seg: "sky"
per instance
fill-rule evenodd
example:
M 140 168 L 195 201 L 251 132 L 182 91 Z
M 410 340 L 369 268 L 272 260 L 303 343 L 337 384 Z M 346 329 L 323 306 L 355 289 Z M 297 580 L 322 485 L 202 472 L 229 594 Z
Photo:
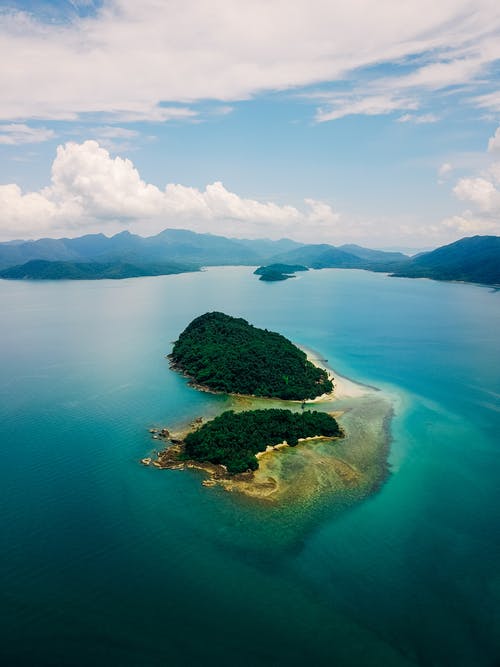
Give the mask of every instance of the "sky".
M 492 0 L 366 0 L 162 0 L 0 0 L 0 241 L 103 232 L 109 236 L 125 229 L 146 236 L 173 227 L 243 238 L 292 238 L 302 242 L 355 243 L 376 248 L 416 250 L 431 248 L 474 234 L 500 234 L 500 1 Z

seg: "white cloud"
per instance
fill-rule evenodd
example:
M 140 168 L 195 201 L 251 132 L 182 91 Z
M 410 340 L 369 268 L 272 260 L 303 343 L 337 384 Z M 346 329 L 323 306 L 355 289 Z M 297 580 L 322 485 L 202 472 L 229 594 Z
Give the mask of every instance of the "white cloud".
M 440 178 L 444 178 L 445 177 L 453 170 L 453 166 L 449 162 L 445 162 L 447 163 L 444 163 L 439 167 L 438 174 Z
M 452 216 L 442 221 L 442 225 L 453 233 L 457 234 L 461 237 L 466 236 L 471 236 L 480 234 L 493 235 L 500 235 L 500 220 L 488 218 L 478 216 L 469 211 L 467 211 L 461 215 Z
M 500 162 L 493 162 L 477 176 L 460 178 L 454 187 L 453 192 L 457 198 L 472 205 L 476 210 L 467 210 L 459 215 L 452 216 L 442 221 L 442 225 L 446 228 L 454 230 L 462 235 L 483 234 L 500 234 Z M 491 143 L 495 141 L 498 134 L 498 130 L 489 142 L 488 150 L 492 150 Z
M 78 233 L 101 228 L 103 224 L 109 225 L 112 231 L 131 225 L 138 231 L 149 233 L 160 230 L 168 226 L 193 228 L 199 231 L 230 233 L 240 236 L 245 233 L 255 236 L 281 236 L 298 232 L 334 235 L 339 216 L 328 204 L 311 199 L 305 200 L 303 208 L 241 197 L 225 188 L 221 182 L 212 183 L 203 190 L 178 184 L 168 183 L 163 190 L 144 181 L 130 160 L 119 157 L 112 158 L 109 153 L 95 141 L 90 140 L 79 144 L 70 142 L 58 148 L 52 167 L 51 184 L 38 192 L 23 194 L 18 186 L 14 184 L 0 186 L 0 232 L 3 238 Z
M 247 98 L 265 90 L 282 90 L 348 78 L 361 69 L 384 63 L 408 64 L 408 59 L 418 56 L 423 65 L 393 85 L 393 90 L 434 89 L 471 82 L 498 58 L 499 4 L 491 0 L 409 0 L 405 2 L 360 0 L 343 3 L 320 0 L 295 0 L 291 5 L 280 0 L 257 0 L 251 3 L 235 0 L 207 3 L 200 0 L 141 0 L 107 0 L 95 15 L 76 18 L 73 22 L 41 23 L 25 12 L 5 11 L 0 14 L 0 58 L 4 65 L 0 71 L 0 119 L 32 118 L 75 119 L 82 113 L 107 113 L 114 120 L 163 120 L 192 117 L 193 109 L 176 107 L 173 102 L 186 104 L 213 98 L 224 102 Z M 370 105 L 361 105 L 355 113 L 387 113 L 386 106 L 372 99 Z M 387 95 L 388 87 L 383 83 L 367 96 Z M 413 95 L 397 94 L 399 100 Z M 400 104 L 396 109 L 413 109 Z
M 405 114 L 396 120 L 401 123 L 406 123 L 408 122 L 416 124 L 428 124 L 437 122 L 441 119 L 438 115 L 431 113 L 425 114 Z
M 113 125 L 90 128 L 85 130 L 86 134 L 94 139 L 104 148 L 115 153 L 129 151 L 133 148 L 135 141 L 141 135 L 138 131 Z
M 488 141 L 488 151 L 491 152 L 496 152 L 500 151 L 500 127 L 498 127 L 495 132 L 495 133 Z
M 97 127 L 90 130 L 89 131 L 103 138 L 112 139 L 130 139 L 138 136 L 139 133 L 137 131 L 117 126 L 104 126 L 102 127 Z
M 471 102 L 477 107 L 486 109 L 493 112 L 500 112 L 500 90 L 481 95 L 471 99 Z
M 356 99 L 352 96 L 344 97 L 332 98 L 328 106 L 319 108 L 316 114 L 315 121 L 322 122 L 336 120 L 349 115 L 377 115 L 388 114 L 397 110 L 418 109 L 418 103 L 415 99 L 405 98 L 398 98 L 391 95 L 373 95 Z
M 46 128 L 37 128 L 31 127 L 25 124 L 17 123 L 13 123 L 11 124 L 0 124 L 0 144 L 7 145 L 13 145 L 39 143 L 47 141 L 53 138 L 55 135 L 54 131 Z
M 476 205 L 481 212 L 489 213 L 500 212 L 500 193 L 491 181 L 481 177 L 475 178 L 461 178 L 452 190 L 458 198 L 464 201 L 468 201 Z

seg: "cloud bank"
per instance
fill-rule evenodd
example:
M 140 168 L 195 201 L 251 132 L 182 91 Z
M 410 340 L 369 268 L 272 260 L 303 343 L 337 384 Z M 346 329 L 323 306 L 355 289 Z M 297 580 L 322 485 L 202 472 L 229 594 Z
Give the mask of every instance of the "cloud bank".
M 143 235 L 154 234 L 168 227 L 247 238 L 278 238 L 287 237 L 306 242 L 326 242 L 336 244 L 353 241 L 382 247 L 399 243 L 403 246 L 437 245 L 454 240 L 460 236 L 481 233 L 500 233 L 500 163 L 492 163 L 488 171 L 479 176 L 459 179 L 453 190 L 458 199 L 466 201 L 477 209 L 476 213 L 469 211 L 435 223 L 423 224 L 412 218 L 358 218 L 341 214 L 324 201 L 306 198 L 301 207 L 243 197 L 229 190 L 218 180 L 202 189 L 170 182 L 163 188 L 145 181 L 129 158 L 114 157 L 96 141 L 88 140 L 80 144 L 71 142 L 59 146 L 52 166 L 50 184 L 38 191 L 24 193 L 17 184 L 0 185 L 0 239 L 78 236 L 87 233 L 104 232 L 110 234 L 127 229 Z M 452 169 L 450 164 L 441 166 L 441 173 L 448 176 Z
M 95 14 L 56 23 L 44 23 L 25 11 L 0 10 L 0 58 L 4 65 L 0 70 L 0 119 L 21 119 L 34 118 L 75 120 L 80 114 L 105 114 L 112 121 L 190 119 L 197 113 L 189 106 L 201 100 L 241 101 L 264 91 L 293 89 L 327 82 L 351 80 L 355 88 L 345 97 L 329 93 L 316 118 L 321 121 L 332 120 L 348 114 L 375 114 L 418 109 L 422 93 L 474 82 L 486 76 L 491 65 L 500 58 L 500 4 L 494 0 L 405 0 L 352 0 L 348 3 L 302 0 L 286 3 L 281 0 L 221 0 L 213 4 L 196 0 L 106 0 Z M 357 72 L 391 62 L 402 75 L 381 77 L 373 74 L 356 86 Z M 487 91 L 474 102 L 486 108 L 498 108 L 498 93 Z
M 24 194 L 17 184 L 0 185 L 0 226 L 2 238 L 53 235 L 68 233 L 74 235 L 105 228 L 112 232 L 130 225 L 139 232 L 151 233 L 167 227 L 189 227 L 199 231 L 210 231 L 224 234 L 277 237 L 287 234 L 311 233 L 311 226 L 319 236 L 325 233 L 334 234 L 339 215 L 326 203 L 310 199 L 305 200 L 302 210 L 290 205 L 283 205 L 241 197 L 225 188 L 221 181 L 210 184 L 203 190 L 170 182 L 162 189 L 144 181 L 130 160 L 119 157 L 112 158 L 107 150 L 91 139 L 80 144 L 70 142 L 58 147 L 51 171 L 51 184 L 39 191 Z

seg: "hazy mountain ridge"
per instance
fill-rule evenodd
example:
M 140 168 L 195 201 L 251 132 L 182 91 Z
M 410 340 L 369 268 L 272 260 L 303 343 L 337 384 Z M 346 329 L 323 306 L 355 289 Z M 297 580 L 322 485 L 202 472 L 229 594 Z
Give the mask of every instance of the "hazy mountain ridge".
M 252 265 L 280 262 L 282 257 L 287 259 L 283 263 L 307 264 L 312 268 L 340 267 L 365 268 L 368 260 L 326 244 L 304 244 L 288 239 L 273 240 L 265 239 L 238 239 L 177 229 L 167 229 L 155 236 L 143 237 L 125 231 L 110 237 L 100 234 L 87 235 L 76 238 L 48 239 L 11 243 L 0 243 L 0 269 L 23 264 L 29 261 L 41 259 L 51 261 L 95 261 L 99 262 L 124 261 L 135 263 L 149 263 L 159 261 L 178 261 L 201 265 L 220 265 L 229 264 Z M 373 251 L 354 246 L 365 253 L 374 253 L 383 260 L 384 251 Z M 302 261 L 292 261 L 294 256 L 300 257 Z M 388 253 L 388 260 L 395 253 Z
M 144 237 L 125 231 L 110 237 L 98 233 L 75 238 L 49 239 L 0 243 L 0 277 L 34 279 L 128 277 L 143 275 L 156 275 L 196 270 L 203 266 L 288 264 L 303 265 L 312 269 L 335 268 L 350 268 L 384 272 L 400 277 L 426 277 L 441 280 L 457 280 L 487 284 L 500 284 L 500 237 L 492 236 L 469 237 L 411 258 L 401 252 L 374 250 L 353 244 L 337 247 L 327 244 L 304 244 L 288 239 L 273 240 L 265 239 L 238 239 L 177 229 L 167 229 L 155 236 Z M 33 264 L 34 260 L 45 263 Z M 52 268 L 47 263 L 56 263 Z

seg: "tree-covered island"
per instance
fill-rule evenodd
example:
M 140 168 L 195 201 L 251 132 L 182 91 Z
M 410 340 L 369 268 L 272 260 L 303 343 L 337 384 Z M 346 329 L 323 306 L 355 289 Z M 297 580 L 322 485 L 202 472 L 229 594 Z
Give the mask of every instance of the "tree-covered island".
M 335 419 L 327 413 L 307 410 L 299 413 L 284 409 L 269 408 L 239 412 L 227 411 L 186 436 L 180 460 L 192 460 L 224 465 L 229 473 L 233 474 L 258 469 L 258 461 L 255 455 L 266 450 L 267 446 L 273 446 L 285 442 L 291 446 L 297 445 L 299 439 L 316 436 L 340 437 L 342 433 Z
M 312 399 L 333 390 L 333 384 L 326 371 L 315 366 L 308 360 L 305 353 L 280 334 L 255 327 L 242 318 L 235 318 L 220 312 L 209 312 L 194 319 L 181 334 L 175 343 L 170 357 L 173 368 L 183 372 L 199 386 L 219 392 L 294 400 Z
M 262 266 L 255 270 L 254 274 L 260 276 L 259 280 L 268 282 L 283 281 L 295 277 L 294 273 L 301 271 L 308 271 L 308 268 L 302 265 L 294 264 L 295 265 L 277 263 L 266 266 Z

